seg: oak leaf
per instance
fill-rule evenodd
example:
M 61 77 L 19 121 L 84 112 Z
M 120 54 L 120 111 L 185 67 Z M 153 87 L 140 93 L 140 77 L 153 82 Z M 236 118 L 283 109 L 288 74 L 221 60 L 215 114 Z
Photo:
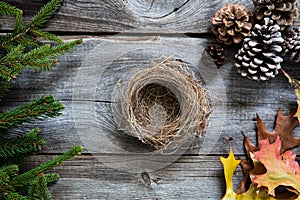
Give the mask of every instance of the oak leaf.
M 300 145 L 300 139 L 292 136 L 292 132 L 299 124 L 298 120 L 294 117 L 292 113 L 286 116 L 284 116 L 280 108 L 277 113 L 274 130 L 272 132 L 268 131 L 265 124 L 261 118 L 257 114 L 257 122 L 256 126 L 257 130 L 257 136 L 258 142 L 265 139 L 268 139 L 270 143 L 273 143 L 278 136 L 280 136 L 282 143 L 281 150 L 281 154 L 288 149 L 291 149 Z M 266 169 L 262 164 L 252 163 L 254 162 L 250 158 L 250 153 L 260 150 L 260 145 L 256 146 L 250 140 L 243 132 L 244 138 L 244 146 L 249 160 L 241 160 L 241 166 L 243 171 L 244 177 L 241 181 L 236 191 L 239 194 L 243 193 L 247 191 L 251 182 L 249 175 L 251 170 L 251 173 L 256 175 L 265 173 Z M 258 165 L 254 167 L 255 164 Z
M 259 116 L 257 114 L 257 126 L 256 124 L 257 130 L 257 135 L 258 141 L 264 140 L 268 138 L 270 143 L 272 143 L 276 140 L 277 136 L 279 136 L 281 140 L 281 148 L 280 152 L 282 153 L 286 151 L 296 147 L 300 145 L 300 138 L 296 138 L 292 136 L 292 133 L 295 128 L 299 125 L 299 121 L 295 118 L 293 113 L 288 114 L 290 115 L 284 116 L 281 109 L 279 109 L 277 113 L 274 130 L 272 132 L 268 131 L 265 124 Z
M 298 162 L 295 162 L 296 154 L 288 150 L 281 154 L 281 150 L 282 144 L 281 140 L 279 136 L 277 136 L 276 140 L 272 143 L 267 139 L 260 141 L 260 150 L 250 154 L 253 162 L 259 162 L 263 164 L 266 169 L 266 173 L 259 175 L 253 174 L 251 173 L 250 177 L 253 183 L 257 184 L 257 188 L 264 187 L 268 188 L 268 194 L 275 196 L 275 189 L 279 186 L 284 186 L 293 188 L 293 190 L 289 190 L 296 192 L 298 196 L 300 193 L 300 168 Z
M 240 163 L 240 160 L 236 160 L 234 156 L 234 154 L 231 148 L 230 147 L 230 152 L 228 157 L 227 158 L 221 157 L 220 158 L 224 168 L 224 172 L 226 184 L 226 192 L 222 200 L 250 200 L 248 199 L 257 200 L 274 200 L 276 199 L 272 197 L 267 194 L 264 189 L 260 188 L 255 188 L 253 184 L 251 184 L 249 190 L 241 194 L 237 194 L 234 190 L 233 187 L 232 178 L 235 171 L 237 167 Z

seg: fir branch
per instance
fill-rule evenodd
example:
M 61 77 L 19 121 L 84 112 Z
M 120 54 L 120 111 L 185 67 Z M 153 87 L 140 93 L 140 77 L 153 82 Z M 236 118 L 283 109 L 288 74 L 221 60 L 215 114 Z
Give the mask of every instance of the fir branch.
M 81 146 L 77 146 L 68 151 L 63 154 L 58 156 L 47 162 L 37 167 L 18 176 L 13 179 L 12 178 L 11 184 L 15 186 L 16 187 L 23 187 L 30 184 L 30 180 L 34 179 L 36 176 L 42 173 L 44 173 L 48 171 L 52 168 L 60 165 L 65 161 L 75 156 L 80 154 L 82 150 L 82 148 Z
M 9 90 L 10 85 L 9 82 L 3 81 L 0 79 L 0 101 Z
M 29 32 L 31 28 L 29 27 L 26 28 L 22 27 L 17 30 L 16 30 L 12 33 L 0 37 L 0 48 L 8 49 L 7 48 L 7 46 L 11 46 L 9 44 L 17 45 L 20 44 L 20 41 L 17 41 Z
M 0 2 L 0 15 L 12 15 L 16 17 L 15 23 L 15 27 L 13 28 L 17 31 L 20 30 L 20 29 L 22 25 L 22 17 L 23 11 L 19 9 L 4 2 Z
M 60 44 L 51 47 L 49 44 L 39 47 L 25 54 L 24 55 L 24 60 L 22 60 L 22 64 L 27 68 L 31 68 L 35 70 L 35 71 L 50 70 L 52 66 L 56 65 L 57 63 L 58 62 L 54 59 L 56 58 L 63 54 L 64 54 L 71 49 L 82 42 L 82 40 L 73 40 L 75 41 Z
M 64 106 L 52 96 L 51 95 L 47 96 L 46 95 L 38 99 L 20 106 L 14 109 L 1 114 L 0 115 L 0 130 L 7 130 L 17 125 L 22 123 L 31 121 L 33 119 L 41 119 L 46 116 L 51 117 L 53 117 L 61 115 L 61 112 L 64 108 Z
M 1 36 L 0 39 L 0 48 L 2 48 L 7 49 L 7 45 L 11 44 L 9 43 L 13 43 L 16 45 L 21 43 L 20 40 L 21 38 L 26 36 L 27 34 L 36 32 L 36 34 L 40 34 L 40 36 L 44 35 L 46 38 L 43 39 L 49 39 L 51 38 L 55 40 L 52 40 L 58 43 L 59 39 L 53 35 L 51 37 L 49 34 L 43 33 L 38 33 L 38 28 L 42 28 L 43 26 L 59 8 L 63 0 L 53 0 L 49 2 L 44 6 L 40 10 L 32 19 L 29 23 L 24 26 L 22 26 L 22 11 L 17 16 L 16 14 L 16 19 L 15 28 L 14 32 L 5 36 Z M 3 6 L 9 6 L 12 8 L 16 8 L 3 2 Z M 4 10 L 3 13 L 5 12 Z
M 60 7 L 63 1 L 64 0 L 52 0 L 41 8 L 37 14 L 33 17 L 31 21 L 27 26 L 30 27 L 43 27 L 43 26 L 52 16 Z
M 2 177 L 12 177 L 16 176 L 19 170 L 18 166 L 14 164 L 13 165 L 3 166 L 0 168 L 1 180 L 2 181 L 3 181 Z M 2 175 L 5 174 L 5 176 Z
M 39 151 L 40 151 L 42 146 L 45 145 L 45 140 L 39 135 L 39 131 L 40 132 L 38 128 L 32 130 L 28 133 L 23 136 L 11 138 L 0 138 L 0 160 L 4 160 L 6 163 L 9 162 L 13 161 L 13 162 L 24 159 L 26 157 Z M 18 158 L 18 160 L 15 159 Z
M 52 42 L 62 43 L 62 40 L 57 36 L 48 32 L 42 30 L 38 28 L 32 28 L 30 31 L 30 32 L 33 36 L 37 38 L 41 38 L 45 40 L 54 41 Z
M 50 192 L 49 191 L 47 187 L 47 180 L 44 174 L 41 173 L 33 180 L 29 187 L 28 191 L 28 195 L 33 199 L 37 199 L 50 200 L 51 198 Z
M 0 77 L 5 80 L 8 81 L 13 78 L 18 74 L 25 68 L 31 68 L 37 71 L 49 70 L 57 64 L 56 58 L 58 57 L 82 42 L 82 40 L 73 40 L 75 41 L 59 44 L 60 45 L 51 46 L 50 44 L 46 44 L 42 46 L 36 48 L 24 54 L 24 46 L 20 45 L 16 47 L 0 60 Z M 37 45 L 34 42 L 33 45 Z
M 23 11 L 19 9 L 6 3 L 1 1 L 0 4 L 0 15 L 12 15 L 17 17 L 21 17 L 23 12 L 21 12 Z
M 9 192 L 15 192 L 14 187 L 9 184 L 11 177 L 15 177 L 16 176 L 19 169 L 17 165 L 10 165 L 8 166 L 2 166 L 0 169 L 0 199 L 3 199 L 6 193 Z
M 13 191 L 13 192 L 10 191 L 3 195 L 3 198 L 9 200 L 33 200 L 30 198 L 22 195 L 17 192 Z M 0 196 L 1 198 L 1 194 Z
M 46 173 L 48 174 L 44 174 L 46 179 L 47 183 L 53 183 L 58 181 L 60 177 L 59 176 L 57 173 Z

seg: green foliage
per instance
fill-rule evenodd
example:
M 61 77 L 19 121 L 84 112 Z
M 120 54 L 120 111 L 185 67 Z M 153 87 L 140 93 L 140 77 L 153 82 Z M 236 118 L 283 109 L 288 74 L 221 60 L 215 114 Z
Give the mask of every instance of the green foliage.
M 65 43 L 58 37 L 51 33 L 42 30 L 45 24 L 60 7 L 62 0 L 51 0 L 34 16 L 30 22 L 23 24 L 22 15 L 22 10 L 3 2 L 0 2 L 0 15 L 9 15 L 15 17 L 14 31 L 0 36 L 0 100 L 9 89 L 9 83 L 12 78 L 17 78 L 17 75 L 25 69 L 30 68 L 36 71 L 49 70 L 57 64 L 57 58 L 83 41 L 77 40 Z M 5 138 L 0 136 L 0 199 L 24 199 L 28 200 L 37 199 L 51 199 L 50 193 L 47 187 L 48 183 L 56 182 L 59 178 L 58 174 L 53 173 L 49 175 L 48 171 L 76 155 L 80 154 L 82 147 L 75 147 L 63 154 L 56 157 L 49 161 L 21 174 L 19 172 L 19 164 L 27 157 L 38 152 L 46 142 L 39 134 L 40 130 L 37 128 L 21 136 L 10 138 Z M 35 119 L 43 119 L 46 117 L 55 117 L 61 115 L 64 106 L 51 95 L 45 95 L 37 99 L 19 106 L 11 110 L 0 113 L 0 132 L 6 132 L 13 128 L 18 127 L 23 123 L 27 123 Z
M 34 16 L 30 22 L 24 25 L 22 23 L 22 11 L 14 7 L 0 1 L 0 14 L 8 15 L 7 14 L 16 16 L 15 24 L 15 28 L 13 32 L 5 35 L 0 35 L 0 78 L 5 81 L 9 81 L 26 68 L 31 68 L 38 71 L 50 69 L 57 64 L 56 58 L 83 41 L 77 40 L 63 44 L 61 39 L 55 35 L 42 30 L 41 29 L 49 18 L 57 11 L 63 0 L 53 0 L 48 3 Z M 54 43 L 56 45 L 45 44 L 40 40 L 46 40 Z
M 73 148 L 65 153 L 56 157 L 49 161 L 37 167 L 22 174 L 18 174 L 19 169 L 17 165 L 13 165 L 3 166 L 0 169 L 0 199 L 51 199 L 50 193 L 47 187 L 47 184 L 57 181 L 59 177 L 57 174 L 44 174 L 52 168 L 59 165 L 64 161 L 69 159 L 76 155 L 80 154 L 83 148 L 79 146 Z M 28 190 L 27 191 L 28 196 L 19 194 L 21 193 L 19 192 Z
M 50 95 L 48 96 L 44 96 L 36 100 L 34 100 L 18 107 L 9 111 L 0 114 L 0 130 L 7 130 L 12 128 L 17 125 L 24 123 L 36 118 L 41 119 L 45 116 L 52 117 L 59 116 L 64 108 L 64 106 L 52 96 Z
M 47 162 L 39 166 L 20 175 L 16 177 L 12 180 L 13 185 L 16 186 L 20 186 L 20 187 L 29 185 L 34 178 L 38 175 L 42 173 L 44 173 L 48 171 L 54 167 L 58 166 L 63 163 L 62 162 L 71 158 L 81 153 L 82 149 L 82 147 L 81 146 L 77 146 L 68 151 L 63 154 L 58 156 Z
M 47 187 L 47 181 L 44 175 L 45 174 L 40 174 L 40 175 L 36 177 L 30 185 L 29 189 L 28 190 L 28 195 L 33 198 L 47 200 L 51 199 L 51 196 L 49 191 Z
M 28 133 L 22 136 L 11 138 L 1 138 L 0 136 L 0 160 L 5 162 L 6 163 L 5 161 L 13 162 L 21 160 L 29 155 L 36 153 L 40 150 L 41 150 L 42 146 L 45 145 L 45 140 L 39 135 L 39 131 L 40 132 L 38 128 L 32 130 Z

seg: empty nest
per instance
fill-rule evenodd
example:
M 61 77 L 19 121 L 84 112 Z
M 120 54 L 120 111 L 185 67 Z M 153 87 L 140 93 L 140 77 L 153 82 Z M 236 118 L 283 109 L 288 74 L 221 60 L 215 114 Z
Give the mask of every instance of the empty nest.
M 119 129 L 125 131 L 126 133 L 139 139 L 144 143 L 150 145 L 156 149 L 159 149 L 165 152 L 175 151 L 187 141 L 191 141 L 194 137 L 195 133 L 200 132 L 204 129 L 210 110 L 209 101 L 205 90 L 201 84 L 189 70 L 187 63 L 180 60 L 166 59 L 152 67 L 138 71 L 127 83 L 120 95 L 120 106 Z

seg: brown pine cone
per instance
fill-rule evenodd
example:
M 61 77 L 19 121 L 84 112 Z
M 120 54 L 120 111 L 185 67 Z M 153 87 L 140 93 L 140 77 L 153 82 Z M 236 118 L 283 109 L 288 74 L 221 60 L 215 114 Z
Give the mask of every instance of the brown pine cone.
M 263 20 L 264 17 L 268 17 L 273 20 L 275 20 L 277 24 L 281 27 L 281 31 L 288 27 L 292 25 L 294 20 L 298 18 L 298 0 L 253 0 L 255 6 L 254 11 L 254 15 L 256 16 L 257 20 Z
M 224 49 L 220 46 L 216 44 L 212 44 L 214 45 L 211 45 L 205 48 L 205 49 L 209 54 L 212 58 L 217 66 L 218 67 L 222 66 L 224 63 L 225 58 L 224 53 Z
M 252 27 L 252 14 L 245 6 L 236 4 L 225 4 L 219 11 L 218 9 L 211 19 L 212 28 L 212 32 L 216 35 L 217 41 L 223 43 L 227 45 L 234 43 L 238 43 L 242 42 L 245 37 L 249 35 Z
M 291 61 L 298 62 L 300 61 L 300 33 L 299 29 L 293 29 L 291 30 L 290 30 L 285 38 L 285 40 L 284 53 L 288 56 Z

